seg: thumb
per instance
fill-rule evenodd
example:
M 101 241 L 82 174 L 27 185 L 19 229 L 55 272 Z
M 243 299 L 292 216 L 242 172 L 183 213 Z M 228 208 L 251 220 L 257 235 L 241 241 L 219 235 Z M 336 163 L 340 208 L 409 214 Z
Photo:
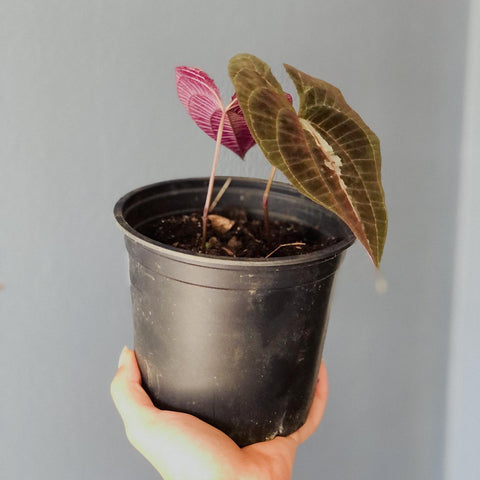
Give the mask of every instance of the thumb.
M 119 412 L 126 427 L 130 424 L 141 421 L 145 414 L 151 413 L 152 409 L 156 409 L 141 385 L 141 376 L 134 351 L 124 347 L 121 353 L 118 363 L 119 367 L 115 376 L 111 383 L 110 390 L 112 398 L 118 411 Z

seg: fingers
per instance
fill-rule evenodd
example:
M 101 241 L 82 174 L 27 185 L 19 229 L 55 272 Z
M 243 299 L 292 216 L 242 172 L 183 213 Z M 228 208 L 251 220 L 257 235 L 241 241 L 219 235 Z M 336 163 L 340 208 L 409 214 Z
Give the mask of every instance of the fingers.
M 312 404 L 305 424 L 298 430 L 292 434 L 290 436 L 299 444 L 303 442 L 313 434 L 319 425 L 324 413 L 328 395 L 328 378 L 325 363 L 322 359 L 317 383 Z
M 141 385 L 141 376 L 136 359 L 134 351 L 130 350 L 125 346 L 119 358 L 119 368 L 111 384 L 111 395 L 126 427 L 130 424 L 137 423 L 155 408 L 152 402 L 144 390 Z

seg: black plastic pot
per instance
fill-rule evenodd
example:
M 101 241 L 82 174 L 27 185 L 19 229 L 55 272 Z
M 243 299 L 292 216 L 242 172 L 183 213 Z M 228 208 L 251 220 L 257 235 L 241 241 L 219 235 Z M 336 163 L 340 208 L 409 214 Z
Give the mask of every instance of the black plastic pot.
M 202 209 L 206 192 L 208 179 L 189 179 L 165 182 L 143 187 L 124 196 L 115 206 L 115 217 L 124 232 L 130 260 L 131 291 L 134 325 L 134 345 L 145 388 L 157 407 L 190 413 L 221 429 L 241 446 L 292 433 L 304 423 L 312 400 L 327 327 L 328 307 L 333 278 L 345 251 L 354 241 L 351 231 L 335 216 L 298 193 L 290 186 L 278 183 L 273 185 L 270 196 L 271 217 L 296 221 L 339 238 L 338 243 L 322 251 L 298 256 L 257 260 L 228 259 L 190 253 L 153 241 L 142 233 L 162 216 Z M 254 215 L 262 216 L 262 198 L 265 182 L 260 180 L 234 178 L 219 205 L 243 205 Z M 225 179 L 217 178 L 215 187 L 220 189 Z

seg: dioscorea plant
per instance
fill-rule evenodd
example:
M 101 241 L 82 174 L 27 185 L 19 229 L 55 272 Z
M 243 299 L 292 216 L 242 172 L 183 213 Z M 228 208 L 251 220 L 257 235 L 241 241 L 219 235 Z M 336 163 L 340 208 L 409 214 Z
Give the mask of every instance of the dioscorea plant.
M 346 102 L 339 89 L 324 81 L 310 76 L 288 65 L 285 67 L 297 90 L 300 102 L 298 113 L 267 65 L 255 56 L 247 54 L 238 54 L 229 61 L 229 74 L 236 92 L 230 104 L 224 108 L 216 87 L 212 80 L 199 70 L 180 66 L 177 70 L 177 88 L 180 99 L 200 128 L 218 141 L 210 183 L 213 187 L 213 176 L 221 142 L 243 158 L 247 150 L 256 142 L 270 163 L 281 171 L 299 192 L 338 215 L 349 227 L 366 249 L 377 268 L 382 256 L 387 230 L 387 215 L 381 177 L 381 157 L 379 140 L 361 118 Z M 204 232 L 208 213 L 209 196 L 204 211 Z
M 229 73 L 238 97 L 238 101 L 253 137 L 271 164 L 281 170 L 298 191 L 337 214 L 349 227 L 366 249 L 377 268 L 380 262 L 387 233 L 387 216 L 384 193 L 381 181 L 381 157 L 379 140 L 361 118 L 346 102 L 339 89 L 324 81 L 310 76 L 286 64 L 286 70 L 296 87 L 300 102 L 298 114 L 286 99 L 280 85 L 264 62 L 250 54 L 238 54 L 229 61 Z

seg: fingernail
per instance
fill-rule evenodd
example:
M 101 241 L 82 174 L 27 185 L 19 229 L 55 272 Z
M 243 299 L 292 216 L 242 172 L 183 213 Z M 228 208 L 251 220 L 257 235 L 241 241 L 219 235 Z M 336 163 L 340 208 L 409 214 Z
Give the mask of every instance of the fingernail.
M 124 346 L 121 352 L 118 362 L 118 368 L 122 367 L 125 363 L 126 362 L 127 354 L 129 349 L 125 346 Z

